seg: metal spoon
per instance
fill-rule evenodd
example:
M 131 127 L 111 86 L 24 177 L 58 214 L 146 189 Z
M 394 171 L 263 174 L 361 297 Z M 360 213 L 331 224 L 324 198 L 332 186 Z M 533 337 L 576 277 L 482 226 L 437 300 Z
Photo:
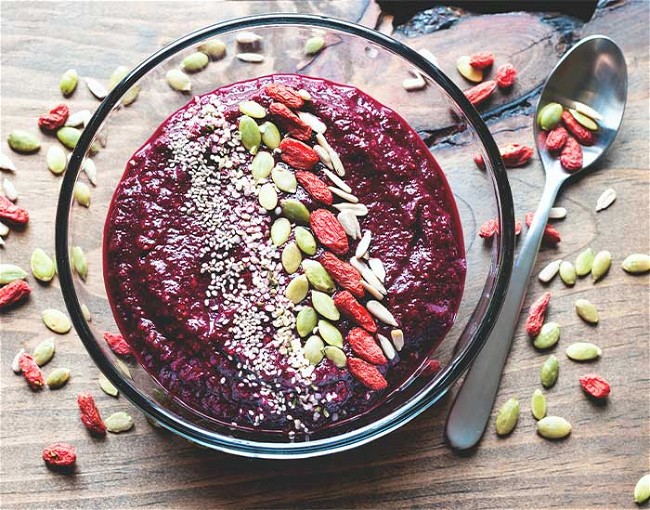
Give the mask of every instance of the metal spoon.
M 581 40 L 559 61 L 545 84 L 537 107 L 538 111 L 550 102 L 557 102 L 573 109 L 575 100 L 591 107 L 603 115 L 595 144 L 590 147 L 583 147 L 583 168 L 571 174 L 563 169 L 558 158 L 552 157 L 547 150 L 539 146 L 539 127 L 534 119 L 534 135 L 546 177 L 545 187 L 538 207 L 515 264 L 501 313 L 481 352 L 469 371 L 451 409 L 446 426 L 446 435 L 451 446 L 461 450 L 473 447 L 480 440 L 490 416 L 505 363 L 510 347 L 550 210 L 560 189 L 565 182 L 582 174 L 603 155 L 612 143 L 619 129 L 625 106 L 627 93 L 627 70 L 624 57 L 618 46 L 609 38 L 597 34 Z

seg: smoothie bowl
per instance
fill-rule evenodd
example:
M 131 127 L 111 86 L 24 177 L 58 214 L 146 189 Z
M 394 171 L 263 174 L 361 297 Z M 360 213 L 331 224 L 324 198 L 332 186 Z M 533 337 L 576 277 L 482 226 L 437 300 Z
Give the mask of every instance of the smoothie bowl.
M 62 186 L 57 219 L 57 258 L 65 301 L 80 337 L 102 373 L 153 421 L 198 444 L 242 455 L 275 458 L 296 458 L 330 453 L 360 445 L 394 430 L 439 400 L 472 362 L 499 309 L 512 263 L 513 225 L 511 196 L 495 145 L 482 121 L 457 88 L 430 61 L 392 39 L 359 26 L 320 17 L 285 15 L 236 20 L 194 32 L 161 50 L 131 72 L 100 105 L 74 151 Z M 75 182 L 87 179 L 82 162 L 92 154 L 97 173 L 91 208 L 81 208 L 73 199 Z M 477 242 L 477 225 L 491 217 L 499 218 L 502 234 L 489 245 Z M 91 269 L 84 280 L 74 273 L 67 255 L 74 245 L 84 249 Z M 401 83 L 415 71 L 425 82 L 418 90 L 406 90 Z M 481 152 L 487 163 L 485 173 L 474 169 L 471 156 Z M 194 54 L 198 48 L 212 54 L 212 62 Z

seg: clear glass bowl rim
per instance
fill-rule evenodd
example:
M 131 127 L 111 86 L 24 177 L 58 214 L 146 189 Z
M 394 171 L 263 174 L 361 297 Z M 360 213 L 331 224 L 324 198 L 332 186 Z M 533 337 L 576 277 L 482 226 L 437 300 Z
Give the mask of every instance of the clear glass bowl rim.
M 86 349 L 97 366 L 136 407 L 165 428 L 193 442 L 206 447 L 241 456 L 274 459 L 297 459 L 329 454 L 356 447 L 383 436 L 403 425 L 436 403 L 466 371 L 480 351 L 498 316 L 508 285 L 514 259 L 514 209 L 511 191 L 498 148 L 485 123 L 460 89 L 446 76 L 424 57 L 404 44 L 383 34 L 355 23 L 318 15 L 283 13 L 277 13 L 239 18 L 210 25 L 190 33 L 169 44 L 136 66 L 108 95 L 99 106 L 84 131 L 71 157 L 60 192 L 56 215 L 55 238 L 56 255 L 62 294 L 75 328 Z M 394 412 L 368 425 L 336 436 L 312 441 L 279 443 L 259 442 L 231 437 L 202 429 L 184 420 L 180 420 L 164 408 L 148 399 L 124 380 L 123 376 L 105 356 L 85 320 L 75 290 L 69 257 L 68 230 L 74 185 L 84 157 L 100 127 L 126 92 L 152 69 L 183 49 L 226 32 L 275 25 L 313 26 L 345 32 L 363 38 L 388 50 L 415 64 L 443 89 L 463 111 L 485 149 L 492 172 L 490 176 L 495 190 L 502 234 L 495 240 L 498 256 L 492 296 L 483 317 L 469 342 L 457 353 L 438 378 L 437 383 L 426 388 Z

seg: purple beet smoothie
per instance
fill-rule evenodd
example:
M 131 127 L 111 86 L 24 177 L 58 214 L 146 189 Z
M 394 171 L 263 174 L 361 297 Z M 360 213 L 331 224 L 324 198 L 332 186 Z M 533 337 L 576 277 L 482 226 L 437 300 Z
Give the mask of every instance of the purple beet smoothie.
M 460 221 L 447 181 L 427 147 L 401 117 L 356 88 L 298 75 L 274 75 L 223 87 L 191 101 L 167 119 L 129 161 L 113 198 L 105 226 L 105 282 L 117 324 L 141 364 L 170 394 L 191 409 L 231 427 L 293 435 L 313 432 L 363 415 L 378 405 L 422 364 L 440 342 L 453 323 L 462 295 L 466 268 Z M 269 241 L 271 224 L 279 217 L 279 210 L 264 211 L 258 203 L 260 185 L 251 176 L 250 166 L 253 156 L 241 144 L 238 133 L 239 103 L 248 99 L 268 108 L 272 101 L 263 88 L 272 82 L 307 91 L 311 97 L 300 110 L 317 116 L 326 126 L 325 137 L 345 167 L 344 181 L 369 212 L 359 218 L 361 229 L 373 233 L 368 256 L 382 260 L 387 294 L 381 302 L 391 312 L 404 334 L 405 344 L 392 360 L 378 368 L 389 383 L 385 391 L 370 391 L 347 371 L 325 358 L 314 367 L 306 362 L 303 349 L 307 337 L 301 339 L 295 331 L 295 316 L 302 307 L 311 305 L 309 296 L 296 306 L 283 296 L 289 282 L 302 272 L 287 275 L 280 261 L 282 249 Z M 279 191 L 279 197 L 301 200 L 310 211 L 321 207 L 299 186 L 295 193 Z M 344 337 L 356 325 L 343 317 L 333 322 Z M 379 333 L 390 339 L 394 327 L 377 320 Z M 331 185 L 320 162 L 312 171 Z M 358 239 L 350 239 L 350 251 L 341 259 L 353 258 Z M 348 357 L 355 356 L 345 339 L 343 349 Z M 276 165 L 282 159 L 263 145 L 259 149 L 273 154 Z M 269 121 L 282 125 L 272 114 L 256 123 Z M 361 304 L 375 298 L 366 293 Z

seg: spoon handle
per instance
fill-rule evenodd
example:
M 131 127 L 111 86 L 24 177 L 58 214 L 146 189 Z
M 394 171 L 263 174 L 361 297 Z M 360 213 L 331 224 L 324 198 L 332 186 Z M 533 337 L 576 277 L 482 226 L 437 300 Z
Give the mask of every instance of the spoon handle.
M 526 293 L 529 278 L 532 272 L 550 210 L 564 179 L 547 179 L 539 205 L 515 263 L 503 305 L 492 331 L 488 337 L 484 346 L 468 372 L 452 406 L 447 422 L 446 429 L 447 438 L 452 447 L 461 450 L 473 447 L 481 438 L 490 416 L 503 370 Z

